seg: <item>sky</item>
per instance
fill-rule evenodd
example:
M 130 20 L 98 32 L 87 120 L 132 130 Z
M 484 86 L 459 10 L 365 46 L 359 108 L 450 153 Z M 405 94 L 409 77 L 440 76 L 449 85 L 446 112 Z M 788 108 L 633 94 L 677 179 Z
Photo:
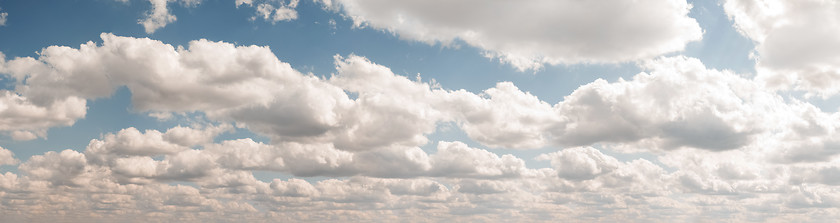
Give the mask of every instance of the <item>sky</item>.
M 555 0 L 404 0 L 0 0 L 0 222 L 559 222 L 833 222 L 840 214 L 840 3 L 832 0 L 621 0 L 599 1 Z

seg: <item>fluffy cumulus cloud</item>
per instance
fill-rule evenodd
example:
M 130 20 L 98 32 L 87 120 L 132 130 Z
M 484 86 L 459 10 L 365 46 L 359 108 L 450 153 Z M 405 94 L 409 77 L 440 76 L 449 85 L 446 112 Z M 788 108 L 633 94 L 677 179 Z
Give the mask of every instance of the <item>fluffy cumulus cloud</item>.
M 320 0 L 323 5 L 352 19 L 356 27 L 366 26 L 391 32 L 402 38 L 431 44 L 440 43 L 444 45 L 462 42 L 485 51 L 486 56 L 499 59 L 521 70 L 538 69 L 544 64 L 610 63 L 639 60 L 670 52 L 681 51 L 688 42 L 700 40 L 703 32 L 695 20 L 687 16 L 691 5 L 681 0 L 657 0 L 604 2 L 594 1 L 459 1 L 454 3 L 447 1 L 386 1 Z
M 753 136 L 765 130 L 766 121 L 776 117 L 768 117 L 767 109 L 783 104 L 780 98 L 763 90 L 755 84 L 732 73 L 706 69 L 700 61 L 692 58 L 675 57 L 653 60 L 642 65 L 649 71 L 638 74 L 631 80 L 620 80 L 614 83 L 598 80 L 577 89 L 562 102 L 556 106 L 563 117 L 557 126 L 552 127 L 560 144 L 577 145 L 587 145 L 599 142 L 648 142 L 657 147 L 667 149 L 689 147 L 716 150 L 736 149 L 750 143 Z
M 189 48 L 175 47 L 154 40 L 132 38 L 103 34 L 101 46 L 89 41 L 78 49 L 56 46 L 48 47 L 41 51 L 39 58 L 18 58 L 2 63 L 2 70 L 18 81 L 14 91 L 5 91 L 3 112 L 9 114 L 9 125 L 1 130 L 28 130 L 60 125 L 68 125 L 85 114 L 85 100 L 110 96 L 119 86 L 125 86 L 131 91 L 134 110 L 163 113 L 204 111 L 210 117 L 221 120 L 236 119 L 243 125 L 251 124 L 254 130 L 285 138 L 304 139 L 323 134 L 337 122 L 335 110 L 349 105 L 350 101 L 341 89 L 325 83 L 316 77 L 304 75 L 278 60 L 267 47 L 239 47 L 226 43 L 202 40 L 191 42 Z M 272 117 L 275 112 L 284 117 Z M 178 83 L 167 80 L 180 79 Z M 56 117 L 43 118 L 48 115 Z M 291 104 L 302 106 L 287 106 Z
M 87 42 L 76 48 L 55 45 L 45 48 L 35 57 L 0 59 L 0 72 L 13 81 L 14 89 L 4 90 L 0 102 L 0 130 L 16 139 L 43 138 L 50 127 L 71 125 L 86 114 L 86 101 L 111 96 L 117 88 L 127 87 L 135 111 L 156 116 L 201 116 L 194 124 L 173 126 L 165 130 L 126 128 L 90 140 L 86 147 L 46 152 L 23 159 L 0 147 L 0 168 L 15 167 L 17 171 L 0 173 L 0 215 L 11 222 L 67 220 L 74 221 L 172 221 L 399 221 L 407 218 L 431 221 L 551 221 L 574 218 L 583 221 L 778 221 L 835 219 L 840 196 L 837 179 L 840 114 L 824 112 L 809 103 L 782 97 L 763 84 L 734 73 L 707 68 L 697 59 L 680 56 L 658 58 L 639 63 L 644 71 L 627 80 L 606 81 L 601 79 L 582 85 L 559 103 L 550 104 L 509 82 L 501 82 L 481 92 L 447 89 L 437 84 L 395 74 L 390 68 L 356 55 L 334 56 L 335 73 L 324 77 L 301 73 L 279 59 L 266 47 L 198 40 L 176 47 L 156 40 L 101 34 L 102 43 Z M 443 125 L 460 128 L 470 140 L 439 141 L 428 138 Z M 529 159 L 485 147 L 511 149 L 556 148 Z M 263 136 L 266 140 L 222 135 L 244 129 Z M 279 180 L 256 177 L 265 171 L 290 176 Z M 546 168 L 536 168 L 528 162 L 543 162 Z
M 16 140 L 29 140 L 39 137 L 45 137 L 47 128 L 58 126 L 68 126 L 74 124 L 76 120 L 84 117 L 86 113 L 86 101 L 77 97 L 64 98 L 59 101 L 39 105 L 16 93 L 9 91 L 3 90 L 0 99 L 0 130 L 8 133 Z
M 13 165 L 18 164 L 19 160 L 18 161 L 15 157 L 14 159 L 14 153 L 13 153 L 9 150 L 0 147 L 0 165 Z
M 807 91 L 809 95 L 826 97 L 834 95 L 840 92 L 840 54 L 837 49 L 840 49 L 840 41 L 837 37 L 840 33 L 840 3 L 833 1 L 809 0 L 805 1 L 787 0 L 727 0 L 724 5 L 726 12 L 734 22 L 734 26 L 744 35 L 756 42 L 756 51 L 758 78 L 771 87 L 781 89 L 793 89 Z

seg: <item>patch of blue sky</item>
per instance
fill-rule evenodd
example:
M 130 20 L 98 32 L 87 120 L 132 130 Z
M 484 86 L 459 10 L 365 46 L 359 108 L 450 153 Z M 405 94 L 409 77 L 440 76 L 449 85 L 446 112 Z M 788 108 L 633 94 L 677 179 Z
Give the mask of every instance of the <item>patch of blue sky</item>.
M 720 70 L 729 70 L 747 77 L 752 77 L 755 72 L 755 60 L 749 57 L 753 50 L 755 44 L 750 40 L 743 36 L 734 28 L 733 23 L 726 15 L 722 7 L 721 2 L 705 0 L 689 0 L 688 2 L 693 6 L 689 14 L 689 16 L 697 20 L 700 26 L 704 31 L 703 40 L 687 44 L 686 49 L 682 54 L 691 57 L 699 58 L 708 68 L 712 68 Z

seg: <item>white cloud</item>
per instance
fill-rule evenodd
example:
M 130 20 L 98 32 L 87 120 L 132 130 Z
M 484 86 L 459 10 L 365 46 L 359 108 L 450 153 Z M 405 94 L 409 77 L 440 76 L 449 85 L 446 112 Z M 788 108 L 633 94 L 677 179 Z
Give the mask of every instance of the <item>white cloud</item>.
M 336 140 L 337 148 L 356 150 L 385 146 L 395 143 L 410 146 L 424 145 L 428 141 L 424 135 L 433 132 L 438 121 L 443 121 L 446 117 L 442 114 L 436 103 L 438 96 L 447 94 L 442 89 L 431 89 L 430 84 L 412 81 L 405 77 L 394 74 L 389 68 L 371 62 L 365 58 L 352 55 L 347 58 L 335 57 L 337 74 L 330 78 L 329 82 L 347 91 L 359 94 L 353 106 L 344 112 L 345 119 L 339 123 L 345 130 L 338 133 Z
M 681 51 L 688 42 L 701 40 L 702 30 L 694 19 L 687 16 L 690 6 L 686 1 L 670 0 L 659 0 L 604 2 L 572 1 L 534 1 L 520 2 L 498 1 L 367 1 L 345 0 L 328 1 L 320 0 L 325 7 L 338 11 L 353 20 L 357 27 L 367 26 L 395 33 L 401 38 L 432 44 L 452 45 L 457 40 L 486 51 L 486 55 L 511 64 L 519 70 L 538 69 L 544 64 L 603 63 L 612 63 L 645 59 L 669 52 Z M 445 10 L 440 7 L 446 5 Z
M 297 19 L 298 15 L 296 10 L 294 10 L 297 4 L 295 0 L 294 5 L 282 5 L 278 7 L 268 3 L 264 3 L 257 5 L 256 10 L 257 15 L 251 18 L 256 20 L 257 16 L 265 20 L 274 23 L 281 21 L 288 21 Z
M 102 44 L 86 43 L 77 49 L 55 46 L 45 48 L 38 57 L 3 60 L 0 69 L 16 81 L 14 91 L 7 91 L 0 111 L 18 124 L 3 126 L 11 134 L 42 134 L 51 126 L 67 125 L 84 116 L 86 100 L 108 96 L 123 85 L 131 92 L 134 109 L 154 114 L 205 115 L 214 125 L 175 126 L 164 131 L 128 128 L 91 140 L 84 152 L 68 150 L 33 156 L 18 166 L 19 173 L 0 174 L 0 214 L 4 216 L 37 216 L 36 220 L 72 219 L 66 212 L 85 220 L 126 218 L 164 221 L 176 215 L 185 221 L 253 221 L 268 219 L 291 221 L 369 220 L 398 221 L 402 218 L 467 221 L 545 220 L 570 218 L 592 221 L 645 221 L 666 218 L 673 221 L 725 219 L 735 221 L 750 221 L 755 213 L 735 214 L 732 210 L 768 211 L 762 220 L 791 219 L 810 214 L 833 212 L 836 196 L 837 151 L 838 113 L 825 113 L 809 103 L 785 99 L 757 83 L 733 73 L 706 68 L 699 60 L 680 56 L 661 58 L 640 63 L 645 71 L 628 80 L 598 80 L 582 86 L 554 106 L 506 81 L 477 94 L 463 90 L 448 90 L 432 82 L 424 82 L 397 75 L 387 67 L 354 55 L 334 57 L 336 72 L 328 79 L 298 72 L 276 58 L 267 47 L 245 46 L 200 40 L 183 47 L 152 40 L 103 34 Z M 535 155 L 552 168 L 530 169 L 522 158 L 496 150 L 485 150 L 460 142 L 438 142 L 435 151 L 420 149 L 441 124 L 453 124 L 463 129 L 470 139 L 487 146 L 514 149 L 556 147 L 561 151 Z M 240 126 L 271 139 L 265 143 L 246 138 L 221 141 L 218 135 Z M 308 178 L 257 180 L 254 171 L 266 171 Z M 17 165 L 11 151 L 0 149 L 0 164 Z M 73 102 L 70 110 L 55 106 Z
M 778 97 L 761 89 L 752 82 L 725 71 L 707 70 L 700 61 L 692 58 L 676 57 L 653 60 L 644 65 L 651 73 L 640 73 L 628 81 L 622 80 L 611 84 L 601 80 L 582 86 L 566 97 L 563 102 L 557 105 L 563 121 L 553 129 L 560 144 L 575 145 L 587 145 L 600 142 L 614 142 L 619 143 L 652 140 L 658 147 L 666 149 L 688 147 L 716 150 L 737 149 L 750 143 L 754 135 L 764 130 L 766 110 L 762 109 L 774 106 L 782 100 Z
M 250 6 L 253 5 L 253 0 L 235 0 L 235 4 L 237 8 L 238 7 L 242 5 L 246 5 Z
M 147 0 L 151 3 L 151 8 L 144 17 L 137 22 L 144 27 L 146 33 L 151 34 L 167 25 L 176 21 L 177 17 L 170 12 L 169 4 L 174 3 L 178 3 L 185 7 L 195 7 L 200 4 L 202 0 Z M 256 14 L 251 20 L 258 18 L 275 23 L 279 21 L 290 21 L 298 18 L 298 13 L 295 9 L 299 3 L 299 0 L 291 0 L 287 3 L 283 1 L 275 1 L 267 0 L 259 4 L 255 7 Z M 234 4 L 236 8 L 243 5 L 250 6 L 255 5 L 254 0 L 235 0 Z M 6 22 L 4 13 L 0 15 L 0 21 Z M 126 2 L 129 0 L 116 0 Z
M 20 95 L 16 93 L 4 90 L 0 90 L 0 131 L 9 133 L 14 140 L 31 140 L 38 136 L 45 137 L 47 129 L 57 126 L 69 126 L 74 124 L 76 120 L 84 117 L 87 109 L 85 100 L 77 97 L 71 97 L 60 99 L 50 103 L 40 104 L 35 103 L 28 98 Z
M 0 8 L 0 26 L 5 26 L 7 21 L 8 13 L 6 12 L 2 12 L 2 8 Z
M 459 142 L 438 142 L 437 153 L 431 156 L 432 173 L 437 176 L 442 176 L 463 178 L 480 177 L 484 178 L 509 177 L 519 177 L 523 175 L 528 175 L 528 170 L 525 165 L 524 161 L 512 155 L 504 155 L 500 157 L 493 153 L 485 150 L 468 147 L 466 144 Z
M 446 106 L 458 120 L 459 127 L 471 138 L 485 145 L 502 148 L 537 148 L 547 145 L 550 136 L 546 133 L 551 124 L 558 122 L 559 117 L 554 111 L 550 105 L 527 92 L 523 92 L 510 82 L 500 82 L 493 88 L 485 90 L 483 94 L 477 95 L 463 91 L 452 92 L 452 100 Z
M 250 139 L 227 140 L 220 143 L 213 143 L 210 139 L 188 144 L 178 144 L 182 141 L 168 136 L 178 135 L 184 132 L 192 132 L 212 139 L 227 126 L 209 127 L 198 129 L 178 126 L 170 129 L 163 133 L 155 130 L 140 131 L 134 128 L 123 129 L 116 133 L 104 135 L 102 139 L 91 140 L 84 154 L 88 163 L 112 168 L 114 174 L 124 181 L 136 183 L 147 183 L 151 180 L 176 180 L 189 181 L 206 176 L 226 173 L 222 169 L 238 171 L 253 171 L 258 170 L 283 172 L 299 176 L 365 176 L 395 178 L 402 178 L 426 176 L 434 177 L 481 178 L 514 178 L 534 175 L 534 171 L 527 168 L 524 161 L 511 155 L 499 156 L 489 151 L 470 147 L 460 142 L 438 142 L 437 153 L 429 154 L 417 147 L 394 146 L 362 151 L 351 152 L 340 150 L 328 143 L 277 143 L 273 145 L 255 142 Z M 195 150 L 195 145 L 200 145 L 203 149 Z
M 201 129 L 178 126 L 171 128 L 164 133 L 154 130 L 148 130 L 141 132 L 133 127 L 121 130 L 115 134 L 107 134 L 101 139 L 95 139 L 91 140 L 84 153 L 86 160 L 92 164 L 99 165 L 111 168 L 113 174 L 123 181 L 135 183 L 148 183 L 152 180 L 179 180 L 186 181 L 210 175 L 209 171 L 213 171 L 217 165 L 213 156 L 190 148 L 195 146 L 210 145 L 215 137 L 222 132 L 228 130 L 230 126 L 223 125 L 205 127 Z M 153 158 L 163 156 L 162 160 L 154 160 Z
M 55 118 L 39 118 L 22 124 L 10 126 L 3 130 L 26 130 L 59 125 L 69 125 L 84 115 L 84 100 L 110 96 L 118 86 L 127 86 L 131 93 L 134 108 L 140 111 L 161 112 L 186 112 L 203 111 L 211 118 L 224 121 L 232 120 L 249 127 L 254 131 L 289 140 L 310 140 L 321 136 L 338 122 L 337 110 L 352 103 L 342 90 L 326 83 L 314 76 L 301 74 L 276 58 L 267 47 L 237 47 L 232 44 L 202 40 L 191 42 L 188 49 L 174 47 L 154 40 L 114 36 L 110 34 L 102 34 L 102 46 L 89 41 L 78 49 L 66 47 L 48 47 L 41 51 L 39 59 L 28 58 L 18 58 L 3 63 L 3 71 L 10 74 L 17 82 L 16 90 L 20 95 L 5 91 L 5 100 L 10 108 L 44 109 L 34 105 L 50 105 L 53 110 L 61 109 L 70 111 L 46 113 L 52 115 L 63 115 Z M 20 109 L 6 109 L 5 112 L 17 114 Z M 45 112 L 26 112 L 28 116 Z M 14 121 L 21 122 L 28 120 L 20 117 Z M 178 83 L 167 80 L 178 79 Z M 12 114 L 3 117 L 17 117 Z
M 7 149 L 0 147 L 0 166 L 5 165 L 15 165 L 20 161 L 14 158 L 14 153 Z
M 171 14 L 169 11 L 168 4 L 174 2 L 179 2 L 183 5 L 187 7 L 193 7 L 199 4 L 202 0 L 149 0 L 152 7 L 150 11 L 146 14 L 145 18 L 138 21 L 138 25 L 139 24 L 143 25 L 145 32 L 150 34 L 153 33 L 157 30 L 164 27 L 168 24 L 176 21 L 177 20 L 176 16 Z
M 834 1 L 808 0 L 804 1 L 782 0 L 727 0 L 724 5 L 725 11 L 734 22 L 734 25 L 742 34 L 756 42 L 757 63 L 756 67 L 758 74 L 756 78 L 772 88 L 785 89 L 794 89 L 807 91 L 809 96 L 819 96 L 826 97 L 837 94 L 840 90 L 840 58 L 840 39 L 836 38 L 840 33 L 840 4 Z
M 352 176 L 356 175 L 392 178 L 404 178 L 424 176 L 438 177 L 479 178 L 514 178 L 534 174 L 525 165 L 524 161 L 511 155 L 498 156 L 488 151 L 469 147 L 460 142 L 438 142 L 438 152 L 430 155 L 416 147 L 395 147 L 366 151 L 350 152 L 338 150 L 326 144 L 318 145 L 305 145 L 294 143 L 288 143 L 274 146 L 254 142 L 249 139 L 239 139 L 206 146 L 207 152 L 215 157 L 217 162 L 225 168 L 244 170 L 262 170 L 286 172 L 299 176 Z
M 573 180 L 585 180 L 592 179 L 600 175 L 609 173 L 615 170 L 619 167 L 619 161 L 612 157 L 606 156 L 596 149 L 589 147 L 579 147 L 562 150 L 554 153 L 541 155 L 538 159 L 551 161 L 551 165 L 556 169 L 560 177 Z
M 617 144 L 616 147 L 658 149 L 698 148 L 712 150 L 730 150 L 752 145 L 758 136 L 772 139 L 793 126 L 797 126 L 789 137 L 819 130 L 815 120 L 827 119 L 826 115 L 805 120 L 807 113 L 799 108 L 810 105 L 785 102 L 781 97 L 754 82 L 727 71 L 708 69 L 698 60 L 679 56 L 656 59 L 641 63 L 646 72 L 638 74 L 631 80 L 606 81 L 598 80 L 580 87 L 558 104 L 551 105 L 509 83 L 502 82 L 480 94 L 459 90 L 447 90 L 433 84 L 409 79 L 393 73 L 390 69 L 359 56 L 335 57 L 336 73 L 329 79 L 301 73 L 276 58 L 267 47 L 243 46 L 203 40 L 193 41 L 186 47 L 176 47 L 152 40 L 102 34 L 102 45 L 90 42 L 77 49 L 55 46 L 44 48 L 37 59 L 27 57 L 4 61 L 2 69 L 18 81 L 14 92 L 6 91 L 7 104 L 38 110 L 51 103 L 50 112 L 40 112 L 46 115 L 61 115 L 47 120 L 39 116 L 31 120 L 20 118 L 40 113 L 7 111 L 20 124 L 5 126 L 4 131 L 27 131 L 43 138 L 46 128 L 70 124 L 84 115 L 84 100 L 110 96 L 121 85 L 131 90 L 133 108 L 156 115 L 185 112 L 202 112 L 213 121 L 230 122 L 271 138 L 273 144 L 290 143 L 349 151 L 362 151 L 398 147 L 411 148 L 429 143 L 426 135 L 433 133 L 439 123 L 454 122 L 474 140 L 491 147 L 518 148 L 538 148 L 546 146 L 584 146 L 598 143 Z M 817 136 L 825 140 L 833 131 Z M 208 136 L 190 139 L 180 139 L 206 141 Z M 15 133 L 23 139 L 31 134 Z M 347 92 L 356 94 L 352 100 Z
M 46 181 L 57 186 L 63 185 L 70 186 L 78 186 L 84 184 L 80 175 L 85 174 L 88 166 L 84 154 L 71 150 L 64 150 L 60 152 L 49 151 L 42 155 L 31 156 L 27 161 L 20 165 L 19 169 L 24 173 L 33 178 Z
M 217 161 L 220 165 L 233 169 L 252 170 L 266 170 L 283 171 L 285 167 L 284 157 L 280 156 L 282 148 L 278 148 L 273 146 L 255 142 L 250 139 L 240 139 L 238 140 L 231 140 L 225 141 L 220 144 L 208 145 L 205 150 L 211 152 L 218 156 Z
M 163 133 L 155 130 L 148 130 L 143 133 L 134 128 L 128 128 L 120 131 L 116 134 L 107 134 L 103 140 L 91 140 L 88 150 L 92 153 L 101 154 L 138 155 L 151 155 L 172 154 L 189 149 L 189 147 L 176 144 L 163 139 Z
M 572 148 L 539 156 L 550 161 L 553 169 L 527 169 L 522 160 L 512 155 L 501 156 L 457 142 L 440 142 L 437 153 L 427 156 L 420 150 L 403 149 L 349 152 L 332 149 L 266 145 L 246 138 L 215 143 L 203 141 L 204 149 L 188 149 L 156 159 L 154 154 L 109 156 L 114 166 L 90 162 L 93 146 L 83 153 L 67 150 L 32 157 L 20 166 L 21 175 L 7 173 L 0 175 L 0 197 L 6 202 L 0 211 L 11 219 L 24 215 L 31 219 L 54 218 L 73 219 L 117 219 L 128 216 L 143 216 L 144 221 L 170 219 L 176 215 L 184 221 L 203 220 L 226 221 L 230 219 L 257 221 L 268 218 L 292 221 L 332 220 L 352 217 L 357 220 L 382 220 L 382 215 L 426 220 L 445 219 L 503 221 L 516 219 L 545 220 L 560 218 L 591 219 L 597 221 L 617 220 L 644 221 L 668 216 L 672 219 L 687 220 L 702 214 L 719 214 L 718 219 L 746 220 L 746 216 L 727 214 L 726 210 L 767 208 L 785 210 L 765 216 L 782 218 L 820 211 L 829 211 L 838 192 L 826 186 L 838 183 L 830 180 L 834 163 L 794 170 L 738 150 L 708 152 L 701 150 L 675 150 L 664 155 L 663 163 L 678 170 L 670 173 L 660 166 L 644 159 L 622 162 L 591 147 Z M 302 180 L 298 179 L 259 181 L 248 170 L 291 171 L 285 168 L 322 169 L 317 176 L 329 176 L 344 168 L 366 175 L 387 175 L 381 171 L 393 171 L 395 180 L 357 176 L 344 179 Z M 166 141 L 162 135 L 187 131 L 216 131 L 217 127 L 207 127 L 202 130 L 176 126 L 164 133 L 150 131 L 131 133 L 127 130 L 104 136 L 103 140 L 132 142 L 138 139 Z M 405 170 L 392 170 L 401 166 L 411 166 L 410 162 L 428 162 L 429 166 L 416 169 L 420 174 L 403 175 Z M 342 158 L 318 155 L 326 151 L 350 155 Z M 692 209 L 702 204 L 728 207 L 724 209 Z M 180 181 L 192 181 L 195 186 L 169 185 Z M 39 210 L 63 210 L 55 214 L 43 214 Z M 789 176 L 790 172 L 802 172 L 802 177 Z M 798 188 L 799 181 L 814 185 Z M 319 215 L 306 214 L 317 210 Z M 423 176 L 442 176 L 436 179 Z
M 584 146 L 600 143 L 613 144 L 631 150 L 698 148 L 712 150 L 731 150 L 750 145 L 762 134 L 787 129 L 807 114 L 796 110 L 805 104 L 787 104 L 781 97 L 757 84 L 730 72 L 708 69 L 697 59 L 682 57 L 671 57 L 647 61 L 641 65 L 647 71 L 638 74 L 631 79 L 608 82 L 600 79 L 580 87 L 557 104 L 550 105 L 508 83 L 499 83 L 496 87 L 487 90 L 480 96 L 465 91 L 450 91 L 438 97 L 442 102 L 440 109 L 449 117 L 440 120 L 455 120 L 472 139 L 489 146 L 508 148 L 536 148 L 553 145 L 566 146 Z M 801 128 L 813 128 L 816 124 L 805 123 Z M 815 120 L 825 120 L 825 116 Z

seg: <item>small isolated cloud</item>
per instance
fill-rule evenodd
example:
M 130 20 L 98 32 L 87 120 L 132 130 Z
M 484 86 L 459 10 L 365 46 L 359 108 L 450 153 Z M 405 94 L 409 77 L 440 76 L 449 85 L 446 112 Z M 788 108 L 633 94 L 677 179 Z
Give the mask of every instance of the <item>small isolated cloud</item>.
M 177 18 L 175 16 L 169 13 L 169 9 L 167 8 L 168 0 L 150 0 L 152 7 L 151 11 L 147 14 L 145 18 L 137 22 L 142 25 L 147 33 L 154 33 L 158 29 L 163 27 L 170 23 L 174 22 Z
M 2 8 L 0 8 L 0 26 L 5 26 L 7 21 L 8 13 L 2 11 Z
M 266 21 L 270 21 L 271 23 L 275 23 L 281 21 L 289 21 L 294 20 L 298 18 L 298 14 L 295 9 L 299 3 L 299 0 L 292 0 L 288 3 L 282 4 L 276 6 L 271 3 L 262 3 L 256 6 L 256 11 L 257 15 L 251 18 L 254 20 L 257 18 L 260 18 Z
M 145 32 L 150 34 L 155 32 L 157 30 L 164 27 L 168 24 L 176 21 L 177 20 L 176 16 L 171 14 L 168 7 L 169 3 L 177 2 L 187 7 L 193 7 L 199 4 L 202 0 L 148 0 L 151 4 L 151 10 L 147 12 L 145 17 L 137 22 L 144 26 Z M 128 0 L 118 0 L 125 2 Z

